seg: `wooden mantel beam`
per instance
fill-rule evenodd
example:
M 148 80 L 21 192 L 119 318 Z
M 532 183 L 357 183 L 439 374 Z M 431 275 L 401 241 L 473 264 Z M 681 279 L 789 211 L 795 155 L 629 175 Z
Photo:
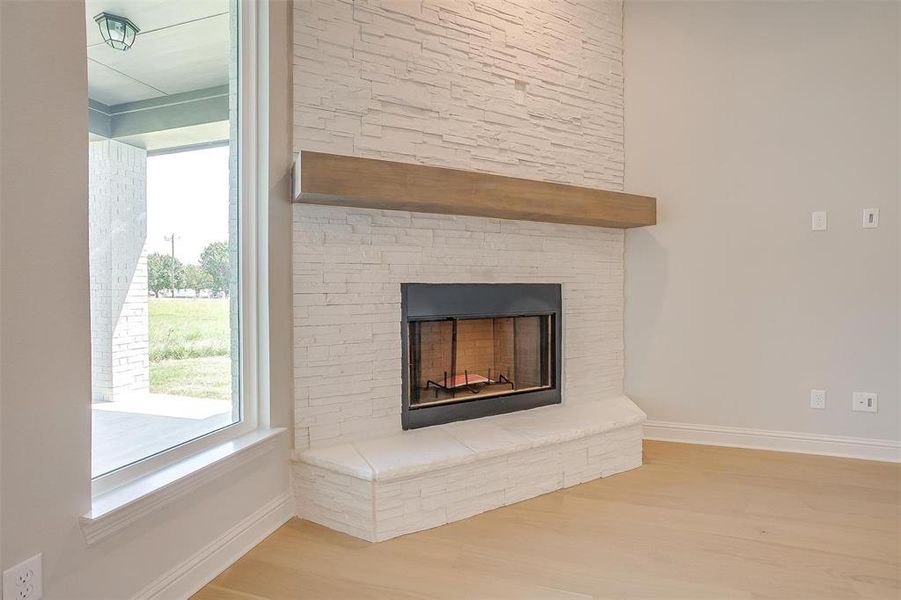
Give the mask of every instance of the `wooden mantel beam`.
M 300 203 L 475 216 L 617 228 L 629 228 L 656 224 L 656 198 L 563 184 L 530 180 L 462 170 L 303 151 L 298 153 L 294 168 L 294 201 Z

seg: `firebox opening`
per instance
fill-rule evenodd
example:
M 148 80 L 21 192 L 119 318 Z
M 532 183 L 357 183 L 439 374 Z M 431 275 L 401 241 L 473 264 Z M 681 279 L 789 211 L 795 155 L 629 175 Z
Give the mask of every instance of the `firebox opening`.
M 552 382 L 550 346 L 551 332 L 551 315 L 523 315 L 508 317 L 428 320 L 411 322 L 409 326 L 411 378 L 410 408 L 415 409 L 430 405 L 467 401 L 551 388 Z
M 530 409 L 561 402 L 562 297 L 560 284 L 411 284 L 402 284 L 403 428 L 410 429 Z

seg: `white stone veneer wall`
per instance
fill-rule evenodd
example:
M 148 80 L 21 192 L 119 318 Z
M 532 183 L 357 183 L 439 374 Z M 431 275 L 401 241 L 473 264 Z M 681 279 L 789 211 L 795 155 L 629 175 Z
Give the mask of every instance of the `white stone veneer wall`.
M 295 485 L 299 515 L 312 521 L 369 541 L 381 541 L 405 534 L 438 526 L 540 495 L 638 467 L 642 461 L 642 425 L 636 424 L 608 432 L 488 458 L 449 468 L 440 468 L 426 473 L 384 481 L 370 481 L 310 464 L 300 464 L 295 467 Z
M 294 4 L 294 148 L 444 166 L 612 189 L 623 189 L 622 3 L 593 0 L 356 0 L 296 0 Z M 294 212 L 295 370 L 296 448 L 400 431 L 400 282 L 559 282 L 564 284 L 564 402 L 621 393 L 623 372 L 623 231 L 503 220 L 295 205 Z
M 401 282 L 459 283 L 545 282 L 563 284 L 563 393 L 565 402 L 619 395 L 623 387 L 623 235 L 621 231 L 578 226 L 403 212 L 297 205 L 294 215 L 295 432 L 297 449 L 332 441 L 346 441 L 401 431 Z
M 295 148 L 468 169 L 622 190 L 624 165 L 623 132 L 622 3 L 593 0 L 296 0 L 294 26 Z
M 144 250 L 146 235 L 146 151 L 112 140 L 90 142 L 89 155 L 89 227 L 93 400 L 107 402 L 123 391 L 138 392 L 149 390 L 148 297 L 146 254 Z

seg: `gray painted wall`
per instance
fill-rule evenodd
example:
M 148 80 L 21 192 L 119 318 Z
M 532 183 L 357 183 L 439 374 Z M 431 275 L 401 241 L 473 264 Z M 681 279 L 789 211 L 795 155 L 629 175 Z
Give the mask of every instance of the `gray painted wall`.
M 899 4 L 887 2 L 627 2 L 625 12 L 626 190 L 658 196 L 659 226 L 626 233 L 626 390 L 653 420 L 899 440 L 899 180 Z M 879 414 L 856 413 L 849 410 L 853 390 L 879 393 Z M 880 228 L 862 230 L 862 208 L 881 208 Z M 808 409 L 810 388 L 827 388 L 826 410 Z M 811 212 L 828 210 L 829 231 L 811 232 Z
M 0 41 L 0 159 L 2 166 L 0 221 L 0 351 L 2 355 L 0 457 L 3 480 L 0 488 L 1 568 L 6 568 L 38 552 L 44 552 L 45 599 L 128 598 L 167 571 L 180 564 L 243 519 L 288 489 L 287 448 L 250 462 L 87 549 L 76 519 L 90 507 L 90 356 L 88 252 L 87 88 L 83 5 L 78 1 L 0 1 L 3 35 Z M 275 365 L 285 371 L 273 374 L 272 423 L 289 425 L 291 373 L 282 360 Z M 277 26 L 270 41 L 280 54 L 289 47 L 287 3 L 272 2 L 272 22 Z M 272 330 L 291 332 L 290 310 L 283 279 L 271 317 Z M 287 61 L 281 60 L 273 74 L 271 96 L 285 106 L 290 93 Z M 283 269 L 291 249 L 285 238 L 289 217 L 273 225 L 283 236 L 273 261 Z M 289 113 L 283 110 L 272 120 L 272 129 L 290 131 Z M 287 143 L 283 140 L 273 151 L 274 164 L 287 164 Z M 273 352 L 287 353 L 283 334 Z M 287 203 L 287 197 L 272 195 L 272 204 Z M 285 186 L 272 184 L 281 195 Z

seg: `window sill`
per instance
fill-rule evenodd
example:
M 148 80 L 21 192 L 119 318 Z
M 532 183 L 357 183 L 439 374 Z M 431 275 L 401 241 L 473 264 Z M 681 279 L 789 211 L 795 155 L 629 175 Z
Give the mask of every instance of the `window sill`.
M 135 521 L 153 512 L 213 479 L 275 449 L 286 430 L 285 428 L 267 428 L 254 431 L 170 465 L 146 476 L 92 498 L 92 507 L 90 512 L 80 517 L 81 528 L 88 545 L 92 545 L 124 528 Z

